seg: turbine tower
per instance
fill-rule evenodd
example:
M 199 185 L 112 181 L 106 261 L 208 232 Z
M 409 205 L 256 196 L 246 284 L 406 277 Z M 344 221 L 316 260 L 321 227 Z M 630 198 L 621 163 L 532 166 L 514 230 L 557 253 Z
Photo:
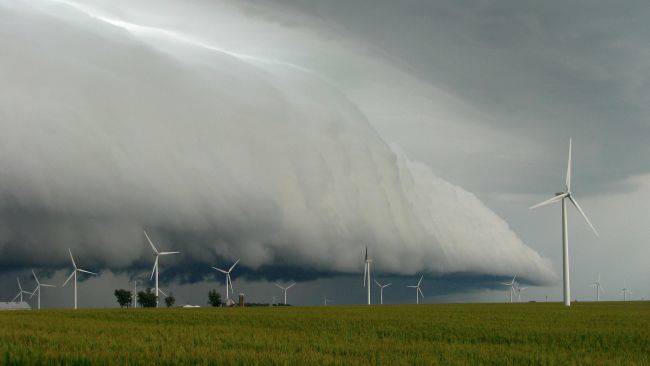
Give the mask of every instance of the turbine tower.
M 176 251 L 172 252 L 160 252 L 153 243 L 151 239 L 148 235 L 146 231 L 143 231 L 145 236 L 153 251 L 153 255 L 155 256 L 155 260 L 150 279 L 154 279 L 153 278 L 155 274 L 155 285 L 156 303 L 156 307 L 160 306 L 159 305 L 159 257 L 161 256 L 181 253 Z
M 69 248 L 69 253 L 72 263 L 73 267 L 73 271 L 63 284 L 62 287 L 65 287 L 68 282 L 74 277 L 74 309 L 77 309 L 77 273 L 80 272 L 86 273 L 91 275 L 95 275 L 97 274 L 77 267 L 70 249 Z
M 37 309 L 41 310 L 41 287 L 56 287 L 53 285 L 41 283 L 40 282 L 37 277 L 34 271 L 32 269 L 32 273 L 34 277 L 37 284 L 37 285 L 33 292 L 31 293 L 30 298 L 34 296 L 34 294 L 38 293 L 37 300 Z
M 513 298 L 515 291 L 516 281 L 515 283 L 516 276 L 516 274 L 510 282 L 507 282 L 501 283 L 502 285 L 509 286 L 509 293 L 510 297 L 509 302 L 511 303 L 513 302 Z
M 231 272 L 235 267 L 238 263 L 240 259 L 237 259 L 234 263 L 227 271 L 219 268 L 213 267 L 212 268 L 226 275 L 226 305 L 229 299 L 229 287 L 230 285 L 230 289 L 234 291 L 232 286 L 232 282 L 230 274 Z
M 597 281 L 590 285 L 590 286 L 595 288 L 596 294 L 596 301 L 599 301 L 600 299 L 600 294 L 601 292 L 604 293 L 602 286 L 600 282 L 601 281 L 601 277 L 599 273 Z
M 274 285 L 283 290 L 284 294 L 284 305 L 287 305 L 287 290 L 288 290 L 296 284 L 297 283 L 292 283 L 292 284 L 286 287 L 284 287 L 278 284 L 279 283 L 274 283 L 276 284 Z
M 424 299 L 423 291 L 422 293 L 421 287 L 421 283 L 423 278 L 423 274 L 416 285 L 408 285 L 405 287 L 411 288 L 415 288 L 416 290 L 416 304 L 419 304 L 419 298 L 420 294 Z
M 390 286 L 391 284 L 392 283 L 385 284 L 383 285 L 379 283 L 379 282 L 375 280 L 375 282 L 380 289 L 380 304 L 383 305 L 383 292 L 384 288 Z
M 365 253 L 364 276 L 364 285 L 367 289 L 367 304 L 371 306 L 371 264 L 372 260 L 368 258 L 368 248 L 366 245 L 365 249 Z
M 563 262 L 563 282 L 564 306 L 570 306 L 570 287 L 569 258 L 567 218 L 567 207 L 566 200 L 568 199 L 578 211 L 593 231 L 597 237 L 598 233 L 574 197 L 571 191 L 571 176 L 572 160 L 571 156 L 572 144 L 570 138 L 569 145 L 569 149 L 566 179 L 565 191 L 558 193 L 552 198 L 531 207 L 529 208 L 532 209 L 552 203 L 561 202 L 562 216 Z
M 17 280 L 19 291 L 16 296 L 12 299 L 12 302 L 14 302 L 19 298 L 21 303 L 24 302 L 23 299 L 23 294 L 28 295 L 32 295 L 32 293 L 23 290 L 19 279 L 17 276 Z

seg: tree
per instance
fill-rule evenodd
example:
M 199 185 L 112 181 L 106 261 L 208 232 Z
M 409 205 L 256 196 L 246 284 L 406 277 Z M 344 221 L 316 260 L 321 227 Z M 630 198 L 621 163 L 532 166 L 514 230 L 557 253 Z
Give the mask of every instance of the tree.
M 114 292 L 115 298 L 116 296 L 117 301 L 121 308 L 127 307 L 131 304 L 132 300 L 132 292 L 129 291 L 124 289 L 116 289 Z
M 165 300 L 165 303 L 168 308 L 173 306 L 175 302 L 175 298 L 171 295 L 166 297 L 165 296 L 164 302 Z
M 157 299 L 157 298 L 156 294 L 152 292 L 151 288 L 147 288 L 146 291 L 142 291 L 138 292 L 137 296 L 138 302 L 141 306 L 147 308 L 156 307 Z
M 221 296 L 219 292 L 215 290 L 210 290 L 208 296 L 208 303 L 212 305 L 213 307 L 217 307 L 221 305 Z

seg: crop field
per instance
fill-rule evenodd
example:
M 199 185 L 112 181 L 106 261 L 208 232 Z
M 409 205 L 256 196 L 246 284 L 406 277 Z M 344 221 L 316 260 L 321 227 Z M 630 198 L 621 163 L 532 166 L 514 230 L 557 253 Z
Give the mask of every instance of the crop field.
M 387 364 L 421 365 L 426 364 L 578 364 L 593 365 L 650 364 L 650 302 L 605 303 L 578 303 L 567 309 L 557 303 L 365 306 L 167 309 L 49 310 L 0 313 L 0 364 L 127 364 L 134 365 L 157 364 L 272 365 L 279 364 L 328 365 Z

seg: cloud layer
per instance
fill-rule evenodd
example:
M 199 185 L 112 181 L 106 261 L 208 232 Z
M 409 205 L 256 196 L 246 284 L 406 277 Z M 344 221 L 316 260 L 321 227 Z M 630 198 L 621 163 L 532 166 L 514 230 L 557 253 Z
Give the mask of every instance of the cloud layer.
M 517 273 L 531 282 L 544 283 L 555 279 L 548 262 L 522 243 L 503 221 L 472 194 L 434 175 L 427 166 L 411 160 L 397 147 L 385 143 L 368 122 L 383 110 L 406 111 L 412 106 L 407 95 L 376 103 L 368 85 L 355 91 L 353 82 L 331 79 L 346 73 L 323 73 L 281 53 L 264 55 L 235 48 L 213 34 L 231 34 L 252 49 L 260 40 L 251 29 L 278 31 L 258 13 L 248 14 L 248 28 L 241 29 L 242 9 L 224 5 L 214 19 L 217 30 L 200 38 L 183 28 L 189 21 L 173 14 L 149 14 L 150 21 L 123 3 L 85 5 L 56 1 L 33 2 L 0 1 L 0 83 L 0 126 L 0 264 L 5 267 L 45 266 L 55 268 L 66 265 L 65 248 L 70 247 L 87 263 L 97 267 L 118 270 L 138 265 L 147 253 L 140 230 L 149 228 L 161 249 L 177 249 L 184 253 L 183 263 L 210 264 L 225 258 L 241 257 L 245 267 L 286 266 L 328 272 L 359 272 L 362 245 L 369 245 L 378 271 L 406 275 L 422 272 L 434 274 L 469 273 L 503 276 Z M 410 83 L 394 87 L 416 93 L 420 84 L 396 72 L 395 79 Z M 393 65 L 376 62 L 368 72 L 395 70 Z M 161 27 L 161 19 L 178 27 Z M 287 42 L 298 37 L 292 34 L 282 39 Z M 229 13 L 235 21 L 223 23 Z

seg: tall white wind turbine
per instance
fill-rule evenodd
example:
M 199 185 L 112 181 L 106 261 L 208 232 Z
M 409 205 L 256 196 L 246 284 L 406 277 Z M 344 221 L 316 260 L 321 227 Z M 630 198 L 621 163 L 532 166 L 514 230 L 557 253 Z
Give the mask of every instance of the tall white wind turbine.
M 276 284 L 274 285 L 283 290 L 284 294 L 284 305 L 287 305 L 287 291 L 297 283 L 292 283 L 292 284 L 286 287 L 284 287 L 278 284 L 279 283 L 274 283 Z
M 568 199 L 574 206 L 585 220 L 597 237 L 598 233 L 574 197 L 571 191 L 571 177 L 572 159 L 571 155 L 572 147 L 572 143 L 570 138 L 569 145 L 569 149 L 566 179 L 565 191 L 557 193 L 554 197 L 529 208 L 532 209 L 552 203 L 561 202 L 562 216 L 562 228 L 563 250 L 563 282 L 564 306 L 570 306 L 570 285 L 568 236 L 566 199 Z
M 509 302 L 512 303 L 513 301 L 513 297 L 515 293 L 515 288 L 516 284 L 515 279 L 516 281 L 516 274 L 510 282 L 505 282 L 501 283 L 502 285 L 509 286 Z
M 423 274 L 416 285 L 408 285 L 405 287 L 411 288 L 415 288 L 416 290 L 416 304 L 419 304 L 419 298 L 420 294 L 424 299 L 424 295 L 421 289 L 421 283 L 423 278 Z
M 389 286 L 392 284 L 390 283 L 386 284 L 382 285 L 382 284 L 375 280 L 375 282 L 380 289 L 380 304 L 383 305 L 383 292 L 384 288 Z
M 596 301 L 599 301 L 600 299 L 600 294 L 603 293 L 604 293 L 604 291 L 600 282 L 601 281 L 601 277 L 599 273 L 597 281 L 590 285 L 590 286 L 595 288 L 596 294 Z
M 368 258 L 368 248 L 366 245 L 365 249 L 365 253 L 364 276 L 364 285 L 367 289 L 367 304 L 371 306 L 371 264 L 372 260 Z
M 69 253 L 73 266 L 73 271 L 63 284 L 62 287 L 65 287 L 68 282 L 74 277 L 74 309 L 77 309 L 77 273 L 80 272 L 86 273 L 91 275 L 95 275 L 97 274 L 77 267 L 70 249 L 69 248 Z
M 40 311 L 41 305 L 41 287 L 55 287 L 54 285 L 46 284 L 40 282 L 37 277 L 34 271 L 32 269 L 32 273 L 37 285 L 33 292 L 31 293 L 30 298 L 34 296 L 34 294 L 38 293 L 37 300 L 37 309 L 39 309 Z
M 230 289 L 234 292 L 232 284 L 231 276 L 230 274 L 235 267 L 238 263 L 240 259 L 237 259 L 231 267 L 227 270 L 221 269 L 215 267 L 211 267 L 214 269 L 226 275 L 226 300 L 225 298 L 226 303 L 228 302 L 229 298 L 229 287 L 230 285 Z
M 18 299 L 20 299 L 21 304 L 24 300 L 23 299 L 23 294 L 27 295 L 31 295 L 34 294 L 23 290 L 19 279 L 17 276 L 17 280 L 19 291 L 16 296 L 12 299 L 12 302 L 14 302 Z
M 176 254 L 181 253 L 176 251 L 170 252 L 160 252 L 156 247 L 148 235 L 146 231 L 143 231 L 145 236 L 153 251 L 153 255 L 155 256 L 155 260 L 150 279 L 152 279 L 155 275 L 155 285 L 156 303 L 156 307 L 160 306 L 159 305 L 159 257 L 162 256 Z

